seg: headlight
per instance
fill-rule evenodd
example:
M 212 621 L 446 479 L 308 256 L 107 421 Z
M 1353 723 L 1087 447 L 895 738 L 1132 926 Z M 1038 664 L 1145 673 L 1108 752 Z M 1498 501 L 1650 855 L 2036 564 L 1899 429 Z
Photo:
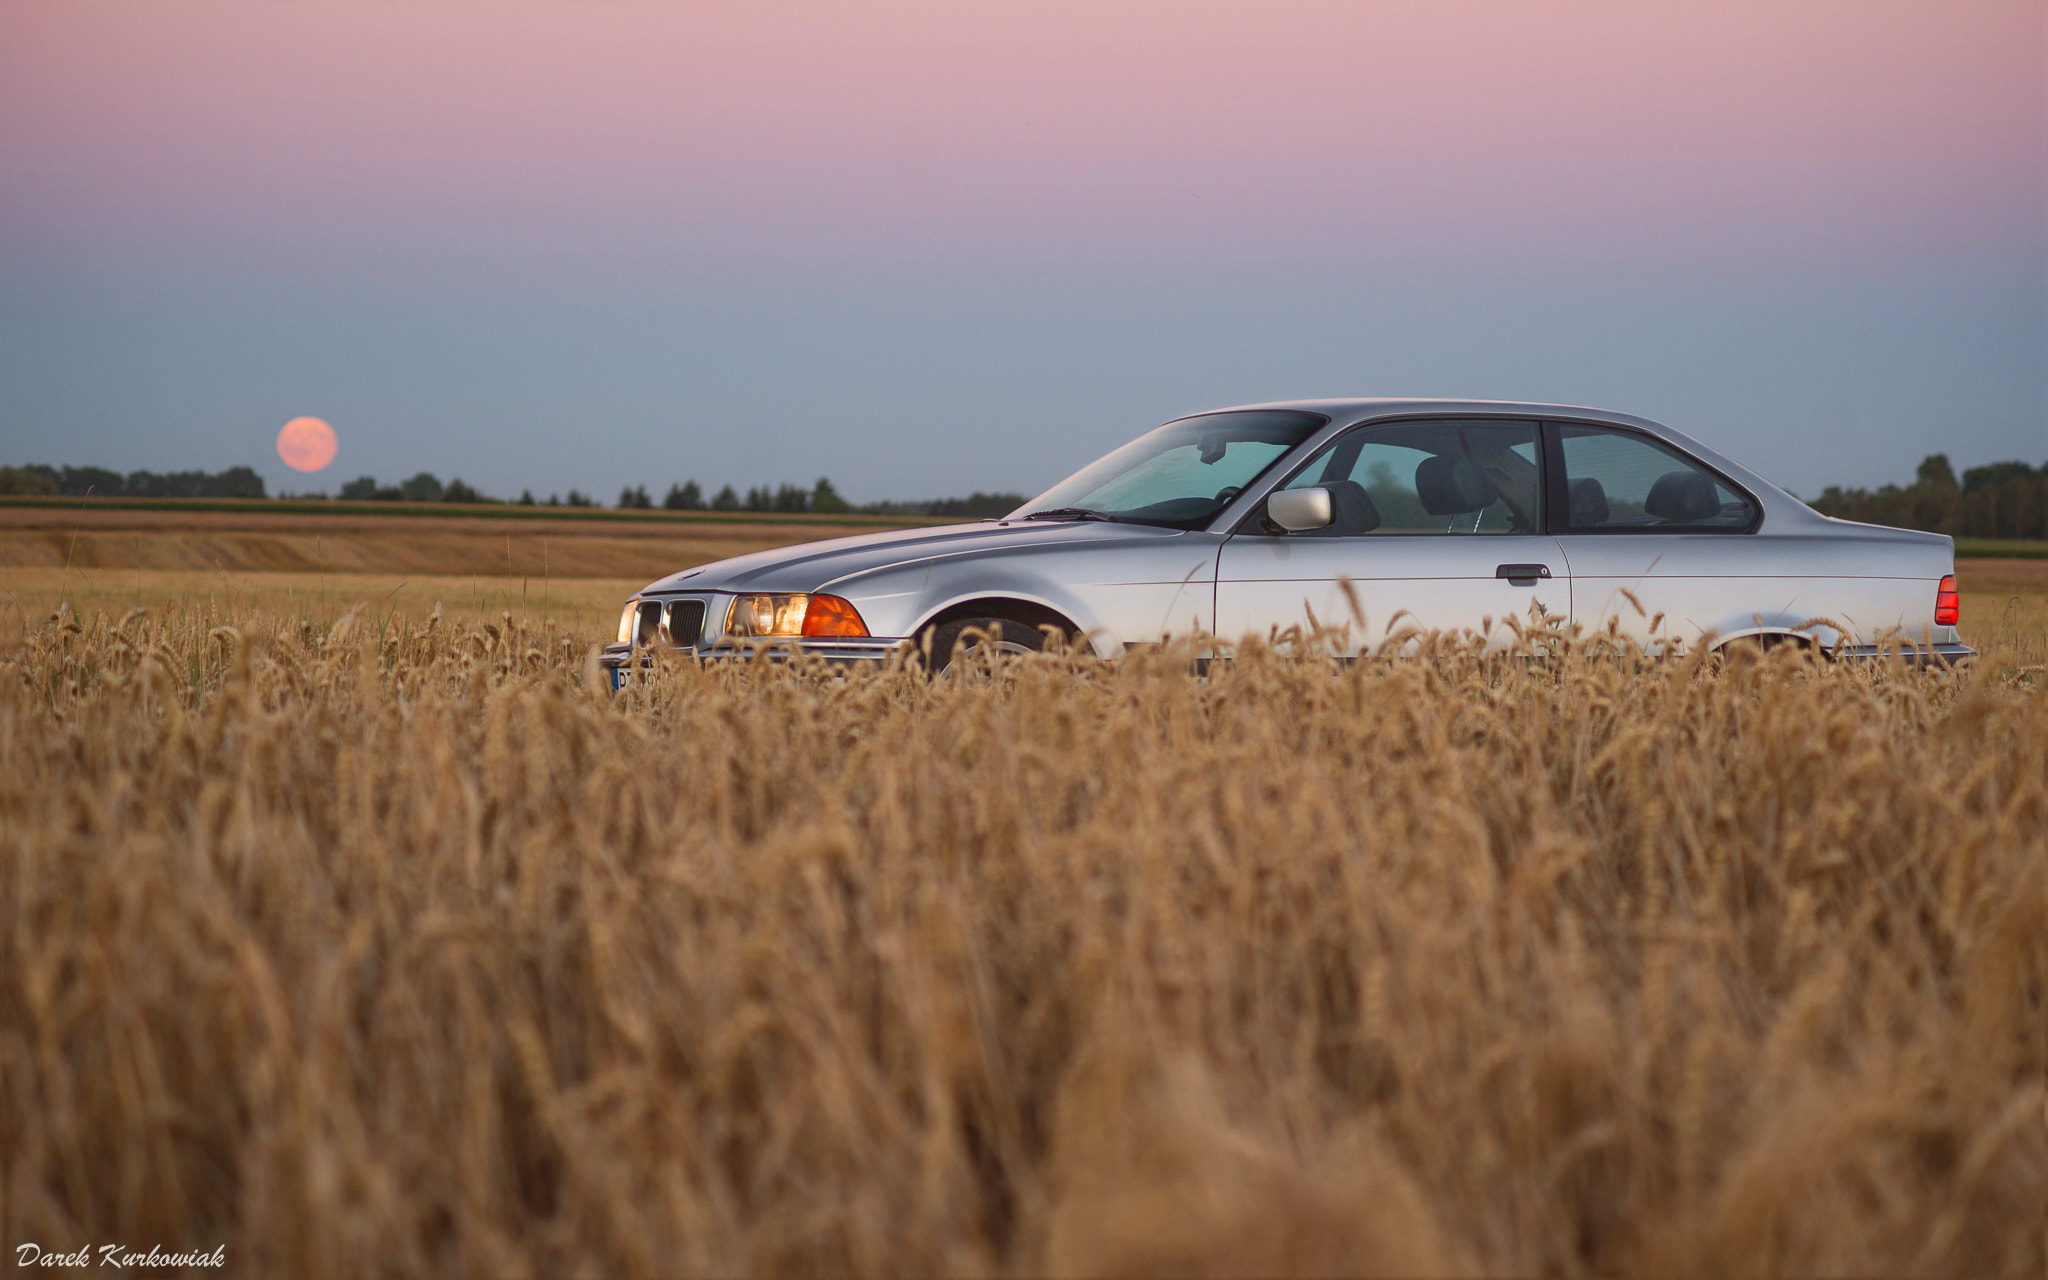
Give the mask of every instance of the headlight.
M 756 594 L 736 597 L 729 612 L 726 631 L 734 637 L 793 637 L 802 634 L 802 624 L 810 596 L 803 594 Z
M 634 638 L 634 627 L 639 603 L 637 599 L 627 601 L 622 612 L 619 623 L 617 637 L 618 643 L 630 643 Z
M 726 633 L 733 638 L 751 638 L 817 636 L 868 636 L 864 623 L 851 603 L 839 597 L 817 594 L 756 594 L 736 597 L 728 613 Z

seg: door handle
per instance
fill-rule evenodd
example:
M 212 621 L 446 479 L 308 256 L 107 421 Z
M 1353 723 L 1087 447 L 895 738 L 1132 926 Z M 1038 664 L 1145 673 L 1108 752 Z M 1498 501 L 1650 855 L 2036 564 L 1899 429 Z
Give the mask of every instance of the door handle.
M 1551 571 L 1546 564 L 1500 564 L 1496 570 L 1496 578 L 1509 580 L 1516 583 L 1532 583 L 1539 579 L 1548 579 L 1552 577 Z

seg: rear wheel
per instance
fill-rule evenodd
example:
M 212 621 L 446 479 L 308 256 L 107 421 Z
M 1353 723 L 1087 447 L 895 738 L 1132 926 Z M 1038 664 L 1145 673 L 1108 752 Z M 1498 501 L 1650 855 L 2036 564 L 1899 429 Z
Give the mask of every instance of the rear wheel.
M 991 646 L 998 653 L 1027 654 L 1043 650 L 1047 640 L 1045 633 L 1034 627 L 1008 619 L 995 617 L 969 617 L 944 623 L 932 630 L 928 661 L 930 670 L 936 675 L 944 676 L 954 664 L 984 645 Z
M 1816 653 L 1823 658 L 1828 657 L 1827 650 L 1819 648 L 1810 638 L 1801 635 L 1782 633 L 1766 633 L 1742 637 L 1725 642 L 1714 651 L 1722 661 L 1734 659 L 1738 654 L 1751 659 L 1765 658 L 1780 650 L 1789 649 L 1802 654 Z

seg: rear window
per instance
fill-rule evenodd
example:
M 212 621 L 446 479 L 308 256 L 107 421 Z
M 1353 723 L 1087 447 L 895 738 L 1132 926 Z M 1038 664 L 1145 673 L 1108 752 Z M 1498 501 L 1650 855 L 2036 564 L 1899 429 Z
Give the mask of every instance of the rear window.
M 1667 445 L 1638 433 L 1565 423 L 1559 429 L 1566 500 L 1565 529 L 1571 532 L 1740 532 L 1752 528 L 1759 514 L 1752 500 L 1699 463 Z

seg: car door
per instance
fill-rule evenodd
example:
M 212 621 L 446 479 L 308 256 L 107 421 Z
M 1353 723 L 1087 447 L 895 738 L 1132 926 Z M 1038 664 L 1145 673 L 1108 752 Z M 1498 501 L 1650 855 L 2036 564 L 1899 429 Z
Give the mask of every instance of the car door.
M 1264 505 L 1222 545 L 1217 573 L 1217 635 L 1225 641 L 1317 624 L 1349 628 L 1349 651 L 1369 651 L 1410 630 L 1484 633 L 1497 646 L 1514 640 L 1508 619 L 1569 616 L 1570 586 L 1559 546 L 1542 530 L 1540 426 L 1526 419 L 1409 419 L 1361 426 L 1330 441 L 1282 484 L 1280 490 L 1325 489 L 1332 519 L 1324 527 L 1288 533 L 1268 517 Z
M 1552 519 L 1572 580 L 1573 619 L 1588 631 L 1616 630 L 1646 646 L 1687 645 L 1709 634 L 1720 636 L 1796 623 L 1820 611 L 1822 600 L 1775 549 L 1763 546 L 1754 535 L 1761 513 L 1757 502 L 1728 479 L 1671 444 L 1633 429 L 1582 423 L 1550 423 L 1545 446 L 1553 476 Z

